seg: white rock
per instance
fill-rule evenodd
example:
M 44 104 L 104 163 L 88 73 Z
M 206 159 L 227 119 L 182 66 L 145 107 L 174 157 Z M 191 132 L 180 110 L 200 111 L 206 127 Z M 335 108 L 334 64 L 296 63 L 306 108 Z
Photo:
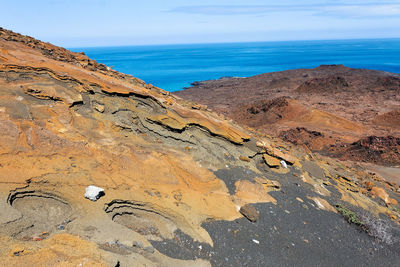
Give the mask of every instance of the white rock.
M 84 196 L 89 199 L 93 201 L 97 201 L 99 198 L 105 194 L 104 191 L 104 189 L 96 186 L 91 185 L 86 188 L 86 191 Z
M 283 160 L 281 160 L 280 163 L 283 168 L 288 168 L 288 167 L 285 161 Z

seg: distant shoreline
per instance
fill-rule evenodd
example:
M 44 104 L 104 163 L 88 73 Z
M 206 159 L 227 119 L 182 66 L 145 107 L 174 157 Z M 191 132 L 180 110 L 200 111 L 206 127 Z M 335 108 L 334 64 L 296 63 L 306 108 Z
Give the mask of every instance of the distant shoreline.
M 321 65 L 340 64 L 355 68 L 378 70 L 394 73 L 400 73 L 400 39 L 355 39 L 337 40 L 303 41 L 264 42 L 242 43 L 196 44 L 180 45 L 161 45 L 114 47 L 74 48 L 73 51 L 83 52 L 91 58 L 116 70 L 125 73 L 130 74 L 156 86 L 169 91 L 179 91 L 196 81 L 212 80 L 222 77 L 248 77 L 264 73 L 305 68 L 314 68 Z

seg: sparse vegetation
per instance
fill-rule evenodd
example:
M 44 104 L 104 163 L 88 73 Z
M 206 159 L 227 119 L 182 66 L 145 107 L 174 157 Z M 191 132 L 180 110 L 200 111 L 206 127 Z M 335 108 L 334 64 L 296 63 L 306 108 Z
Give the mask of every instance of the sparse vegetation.
M 350 223 L 352 223 L 358 226 L 372 237 L 374 237 L 378 242 L 388 244 L 386 245 L 391 245 L 397 242 L 397 238 L 391 233 L 391 229 L 389 225 L 383 220 L 365 211 L 362 213 L 358 214 L 341 204 L 335 206 L 337 211 Z
M 363 226 L 364 224 L 356 213 L 352 211 L 346 207 L 340 204 L 339 204 L 335 206 L 337 211 L 350 223 L 351 223 L 355 224 L 359 226 Z
M 343 164 L 339 163 L 336 165 L 341 169 L 345 169 L 345 166 Z
M 391 233 L 391 227 L 384 221 L 367 212 L 365 212 L 359 215 L 363 223 L 363 227 L 368 234 L 373 237 L 379 242 L 384 243 L 388 245 L 391 245 L 397 242 L 397 238 Z

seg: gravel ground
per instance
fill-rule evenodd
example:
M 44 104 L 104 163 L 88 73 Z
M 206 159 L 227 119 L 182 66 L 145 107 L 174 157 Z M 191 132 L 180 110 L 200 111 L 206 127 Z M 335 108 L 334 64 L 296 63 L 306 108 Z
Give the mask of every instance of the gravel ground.
M 400 249 L 399 242 L 392 245 L 388 245 L 380 243 L 356 226 L 348 223 L 341 215 L 331 212 L 318 209 L 313 201 L 306 196 L 316 196 L 310 185 L 305 184 L 292 174 L 280 175 L 273 173 L 267 173 L 268 178 L 279 181 L 282 186 L 282 190 L 270 193 L 277 201 L 277 205 L 270 203 L 263 203 L 254 205 L 260 214 L 259 220 L 253 223 L 244 218 L 233 221 L 215 221 L 204 223 L 203 227 L 208 231 L 214 242 L 214 247 L 194 241 L 188 236 L 177 230 L 175 239 L 152 242 L 153 246 L 161 252 L 173 258 L 188 259 L 203 258 L 209 260 L 213 266 L 395 266 L 399 263 L 400 255 Z M 234 190 L 234 181 L 238 179 L 252 179 L 255 174 L 241 168 L 231 168 L 215 172 L 217 176 L 225 181 L 230 191 Z M 338 198 L 338 193 L 333 191 L 332 198 Z M 300 202 L 295 198 L 301 198 L 304 202 Z

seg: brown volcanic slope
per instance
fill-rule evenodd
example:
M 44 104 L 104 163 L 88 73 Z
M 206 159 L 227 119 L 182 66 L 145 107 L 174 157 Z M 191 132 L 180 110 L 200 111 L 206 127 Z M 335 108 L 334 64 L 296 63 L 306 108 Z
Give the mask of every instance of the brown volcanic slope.
M 197 82 L 192 87 L 176 93 L 178 96 L 205 104 L 214 110 L 222 113 L 236 121 L 283 138 L 296 144 L 302 144 L 313 150 L 320 150 L 329 151 L 332 155 L 339 156 L 343 159 L 353 159 L 349 156 L 350 152 L 343 153 L 343 147 L 347 147 L 351 150 L 358 140 L 370 136 L 386 137 L 391 135 L 400 136 L 400 75 L 386 72 L 362 69 L 353 69 L 340 65 L 325 65 L 312 69 L 302 69 L 263 74 L 247 78 L 224 78 L 217 80 Z M 398 146 L 381 148 L 382 158 L 364 156 L 357 159 L 382 164 L 400 164 L 399 156 L 391 161 L 389 155 L 399 150 Z M 307 132 L 317 132 L 317 135 L 304 134 Z
M 0 266 L 210 266 L 260 266 L 269 263 L 273 265 L 343 265 L 356 264 L 395 265 L 399 257 L 399 186 L 395 181 L 387 182 L 359 166 L 351 167 L 286 145 L 277 139 L 267 138 L 233 124 L 220 116 L 133 77 L 119 73 L 80 54 L 26 37 L 0 28 Z M 368 214 L 369 218 L 381 217 L 383 228 L 378 234 L 373 224 L 362 226 L 369 234 L 346 222 L 333 206 L 339 203 L 353 211 Z M 105 195 L 95 202 L 84 198 L 85 187 L 95 185 L 105 189 Z M 279 165 L 282 159 L 288 164 L 287 169 Z M 250 217 L 258 222 L 249 222 L 243 215 Z M 286 106 L 284 101 L 276 109 Z

